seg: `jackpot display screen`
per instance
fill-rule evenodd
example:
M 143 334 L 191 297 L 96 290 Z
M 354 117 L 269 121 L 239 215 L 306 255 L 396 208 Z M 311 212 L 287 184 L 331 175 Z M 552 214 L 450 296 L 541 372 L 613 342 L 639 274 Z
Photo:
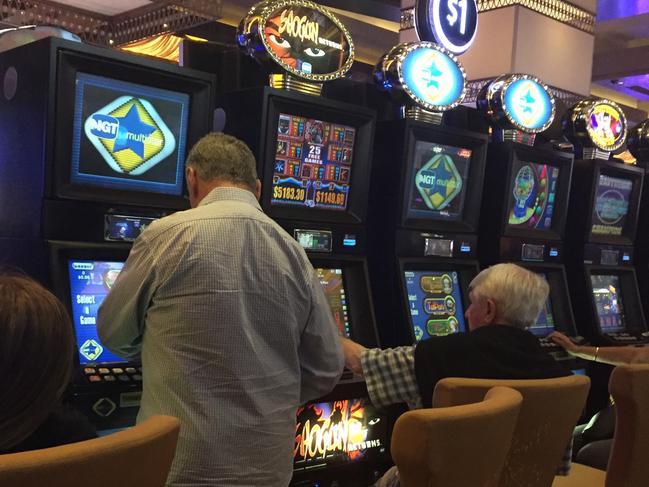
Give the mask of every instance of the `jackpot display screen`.
M 623 331 L 626 327 L 625 311 L 620 288 L 620 279 L 618 275 L 591 275 L 591 281 L 594 299 L 600 328 L 603 333 Z
M 551 296 L 549 295 L 536 321 L 529 329 L 535 336 L 542 337 L 546 336 L 555 330 L 555 323 L 553 314 Z M 547 280 L 547 276 L 544 274 L 540 274 L 543 278 Z
M 441 336 L 465 331 L 464 314 L 458 277 L 458 273 L 454 271 L 405 271 L 404 275 L 408 299 L 410 316 L 415 338 L 418 341 L 434 336 Z
M 343 270 L 339 268 L 316 268 L 315 270 L 319 280 L 323 287 L 335 322 L 341 334 L 347 338 L 351 338 L 348 304 L 344 286 L 344 279 Z
M 322 403 L 310 403 L 298 409 L 294 453 L 294 467 L 296 471 L 351 463 L 363 460 L 372 460 L 383 454 L 388 446 L 386 419 L 380 415 L 367 398 L 361 399 L 348 399 Z
M 600 174 L 597 185 L 595 203 L 592 215 L 592 224 L 591 231 L 592 235 L 621 236 L 623 232 L 629 210 L 630 199 L 633 188 L 633 181 L 627 179 Z
M 422 141 L 416 141 L 414 152 L 412 178 L 410 185 L 407 218 L 457 221 L 462 218 L 466 192 L 466 187 L 472 151 L 468 149 L 449 146 Z
M 271 201 L 271 205 L 295 205 L 313 209 L 320 209 L 340 211 L 346 210 L 348 205 L 356 128 L 349 126 L 327 122 L 295 115 L 279 114 L 276 155 L 274 164 Z
M 72 305 L 72 316 L 75 330 L 79 360 L 80 364 L 95 363 L 102 363 L 125 362 L 125 360 L 113 354 L 101 344 L 97 331 L 97 311 L 116 280 L 124 265 L 124 262 L 95 261 L 84 260 L 69 260 L 68 265 L 70 290 Z
M 523 162 L 516 169 L 513 176 L 511 187 L 508 222 L 510 227 L 530 229 L 548 230 L 552 228 L 553 215 L 555 210 L 555 204 L 558 180 L 560 169 L 546 164 L 540 164 L 529 162 Z
M 70 178 L 72 183 L 114 189 L 153 192 L 174 195 L 182 195 L 186 138 L 190 95 L 78 72 L 76 80 L 71 167 Z

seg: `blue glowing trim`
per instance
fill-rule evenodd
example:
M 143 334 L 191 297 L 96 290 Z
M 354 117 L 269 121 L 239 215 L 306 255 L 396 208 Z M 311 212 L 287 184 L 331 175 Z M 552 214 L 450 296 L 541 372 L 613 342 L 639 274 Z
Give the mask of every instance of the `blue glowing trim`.
M 535 131 L 540 131 L 547 127 L 553 121 L 553 105 L 551 97 L 541 84 L 531 79 L 520 79 L 510 84 L 506 89 L 504 96 L 505 112 L 514 124 L 528 130 Z
M 349 237 L 345 237 L 343 241 L 343 245 L 349 247 L 355 247 L 357 243 L 357 242 L 355 237 L 351 238 Z
M 460 250 L 461 253 L 470 253 L 471 251 L 471 246 L 467 245 L 461 245 Z
M 559 253 L 557 249 L 551 249 L 549 252 L 549 256 L 552 257 L 558 257 Z
M 434 111 L 441 111 L 449 109 L 461 102 L 464 95 L 465 83 L 465 77 L 463 71 L 453 59 L 445 53 L 433 48 L 423 46 L 414 49 L 407 53 L 401 64 L 401 75 L 405 90 L 414 101 L 426 109 Z

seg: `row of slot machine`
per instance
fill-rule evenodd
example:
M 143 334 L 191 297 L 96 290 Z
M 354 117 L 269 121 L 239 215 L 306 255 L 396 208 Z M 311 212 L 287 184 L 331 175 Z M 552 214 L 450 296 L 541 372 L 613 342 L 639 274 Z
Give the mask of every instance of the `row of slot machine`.
M 70 310 L 76 342 L 76 367 L 66 400 L 87 416 L 102 435 L 135 424 L 145 373 L 139 360 L 123 360 L 104 347 L 97 333 L 97 310 L 122 270 L 133 242 L 154 220 L 189 207 L 184 184 L 184 162 L 189 148 L 212 129 L 217 105 L 228 112 L 227 132 L 236 134 L 250 145 L 258 159 L 258 171 L 263 183 L 262 207 L 304 246 L 321 281 L 340 333 L 372 348 L 379 345 L 365 257 L 367 242 L 365 221 L 376 116 L 372 109 L 268 87 L 217 97 L 215 76 L 205 72 L 58 38 L 47 38 L 0 53 L 5 82 L 0 104 L 0 222 L 0 253 L 2 266 L 20 268 L 47 285 Z M 295 484 L 335 483 L 343 476 L 350 485 L 367 485 L 378 467 L 388 461 L 389 426 L 387 419 L 370 404 L 364 382 L 347 371 L 331 394 L 296 410 Z
M 576 152 L 561 151 L 536 139 L 551 125 L 556 103 L 544 83 L 528 75 L 503 76 L 486 85 L 479 98 L 479 110 L 458 105 L 464 92 L 464 73 L 452 55 L 433 43 L 397 45 L 378 65 L 374 76 L 380 89 L 390 91 L 390 103 L 400 105 L 399 115 L 376 118 L 376 109 L 320 96 L 317 85 L 343 75 L 354 57 L 351 40 L 345 28 L 326 8 L 295 5 L 292 17 L 302 18 L 315 8 L 324 23 L 317 45 L 287 54 L 290 31 L 279 37 L 282 13 L 271 1 L 255 5 L 240 27 L 238 42 L 261 62 L 273 62 L 284 71 L 271 76 L 271 85 L 217 95 L 213 75 L 59 39 L 46 39 L 0 54 L 5 77 L 4 96 L 0 101 L 0 256 L 48 284 L 70 309 L 77 343 L 78 363 L 69 400 L 86 413 L 101 430 L 134 424 L 143 379 L 140 362 L 120 359 L 104 348 L 96 332 L 96 311 L 124 265 L 131 243 L 151 221 L 188 206 L 184 191 L 184 161 L 188 148 L 212 128 L 214 109 L 219 108 L 221 129 L 246 141 L 256 155 L 262 187 L 261 207 L 302 244 L 321 280 L 340 333 L 368 347 L 408 345 L 428 337 L 468 331 L 464 318 L 469 283 L 483 265 L 512 260 L 545 276 L 551 287 L 550 296 L 532 331 L 558 360 L 571 360 L 544 338 L 554 329 L 601 344 L 644 344 L 647 331 L 642 304 L 647 304 L 649 251 L 635 246 L 644 170 L 610 160 L 609 153 L 620 147 L 627 131 L 623 113 L 611 102 L 586 101 L 571 112 L 566 126 Z M 370 405 L 363 380 L 346 372 L 332 394 L 297 410 L 294 485 L 365 485 L 388 460 L 390 418 Z

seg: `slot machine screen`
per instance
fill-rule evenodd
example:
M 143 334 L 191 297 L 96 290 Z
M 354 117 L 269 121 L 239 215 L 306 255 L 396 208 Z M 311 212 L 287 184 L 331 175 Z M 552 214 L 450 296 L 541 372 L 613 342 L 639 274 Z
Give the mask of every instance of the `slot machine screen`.
M 620 284 L 620 279 L 618 275 L 591 275 L 591 280 L 594 299 L 600 328 L 603 333 L 616 332 L 624 331 L 626 328 L 626 321 L 624 305 L 621 293 Z
M 73 319 L 77 344 L 77 350 L 80 364 L 95 363 L 115 363 L 126 362 L 126 360 L 113 354 L 102 345 L 97 332 L 97 311 L 117 278 L 124 265 L 124 262 L 95 261 L 87 260 L 69 260 L 68 264 L 70 289 Z
M 341 334 L 350 339 L 351 337 L 348 303 L 344 285 L 344 277 L 343 270 L 339 268 L 316 268 L 315 270 L 325 292 L 335 322 Z
M 386 419 L 380 415 L 367 398 L 361 399 L 347 399 L 322 403 L 310 403 L 298 409 L 294 453 L 294 470 L 310 470 L 314 468 L 349 464 L 365 460 L 376 460 L 385 452 L 388 445 Z
M 450 146 L 423 141 L 417 141 L 415 145 L 412 174 L 413 178 L 410 183 L 408 202 L 407 218 L 457 221 L 462 219 L 466 194 L 467 181 L 472 153 L 471 149 Z
M 457 271 L 404 271 L 404 275 L 409 306 L 410 319 L 416 342 L 433 336 L 442 336 L 465 331 L 464 313 Z
M 507 224 L 511 227 L 526 229 L 548 230 L 552 228 L 560 169 L 551 165 L 528 162 L 522 162 L 515 168 L 510 186 L 511 189 Z
M 551 294 L 550 292 L 536 321 L 529 329 L 536 337 L 544 337 L 546 336 L 555 330 L 555 324 L 552 305 Z M 544 274 L 540 274 L 543 278 L 547 280 L 547 276 Z
M 71 183 L 111 189 L 151 192 L 179 196 L 183 193 L 184 162 L 190 97 L 186 94 L 79 72 L 76 76 L 70 179 Z
M 633 188 L 633 181 L 627 179 L 600 174 L 597 186 L 595 203 L 592 214 L 592 220 L 591 235 L 597 235 L 618 236 L 622 236 L 629 211 L 630 201 Z
M 278 206 L 292 205 L 317 210 L 347 211 L 350 190 L 350 179 L 354 154 L 356 131 L 355 127 L 289 114 L 279 113 L 276 154 L 273 171 L 271 205 Z

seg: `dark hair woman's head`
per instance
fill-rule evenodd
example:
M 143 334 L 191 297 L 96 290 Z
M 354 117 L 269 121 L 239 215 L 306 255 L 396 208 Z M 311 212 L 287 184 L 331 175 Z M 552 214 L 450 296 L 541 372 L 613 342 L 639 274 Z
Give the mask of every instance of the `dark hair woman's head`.
M 24 440 L 45 420 L 59 400 L 70 379 L 74 349 L 74 340 L 70 317 L 61 302 L 49 291 L 32 279 L 24 275 L 2 274 L 0 278 L 0 452 L 5 451 Z

